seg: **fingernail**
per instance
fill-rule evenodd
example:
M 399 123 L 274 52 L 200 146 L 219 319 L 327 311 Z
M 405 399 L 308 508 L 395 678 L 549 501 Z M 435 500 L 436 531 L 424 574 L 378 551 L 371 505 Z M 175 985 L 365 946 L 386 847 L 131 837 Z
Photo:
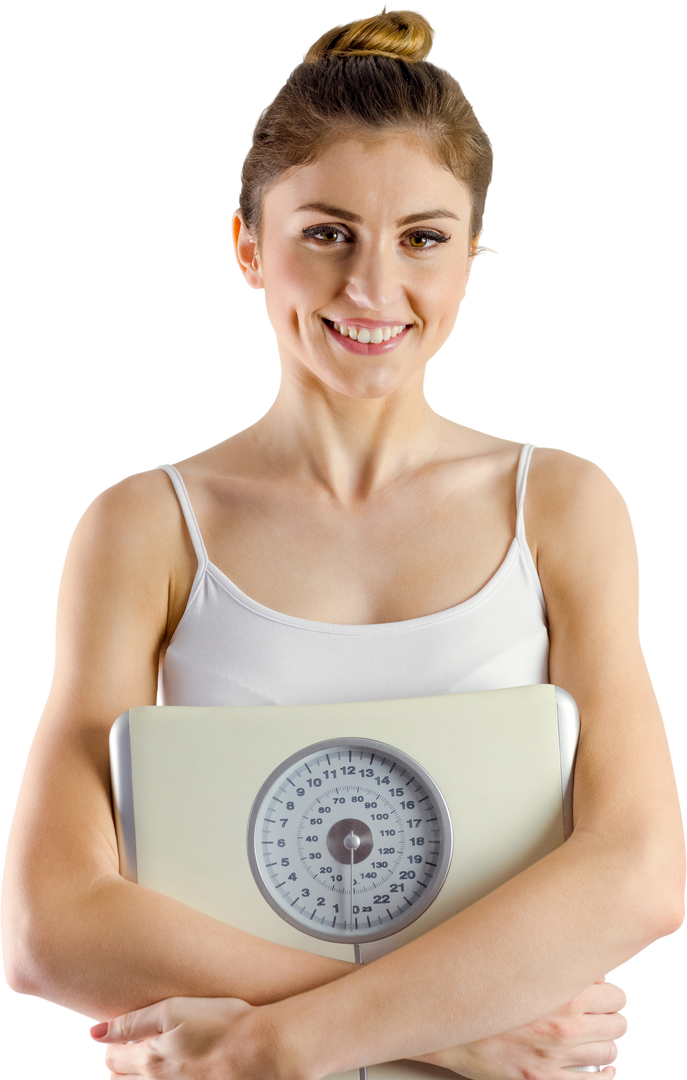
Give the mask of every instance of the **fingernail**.
M 90 1031 L 91 1036 L 95 1039 L 100 1039 L 107 1035 L 108 1030 L 108 1026 L 109 1026 L 107 1022 L 103 1022 L 91 1028 Z

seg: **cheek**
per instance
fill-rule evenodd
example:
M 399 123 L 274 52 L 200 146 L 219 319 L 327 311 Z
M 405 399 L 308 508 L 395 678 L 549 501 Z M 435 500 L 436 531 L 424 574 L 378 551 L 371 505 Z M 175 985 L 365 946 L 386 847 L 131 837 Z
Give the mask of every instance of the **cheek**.
M 441 273 L 424 282 L 423 292 L 427 311 L 441 331 L 450 330 L 454 323 L 461 303 L 465 295 L 466 287 L 464 268 L 458 268 L 447 273 Z
M 336 292 L 341 274 L 335 266 L 336 260 L 332 258 L 319 259 L 308 251 L 296 251 L 286 249 L 272 249 L 265 253 L 263 271 L 266 305 L 272 319 L 277 318 L 283 325 L 285 319 L 292 326 L 300 320 L 308 318 L 312 312 L 324 306 Z

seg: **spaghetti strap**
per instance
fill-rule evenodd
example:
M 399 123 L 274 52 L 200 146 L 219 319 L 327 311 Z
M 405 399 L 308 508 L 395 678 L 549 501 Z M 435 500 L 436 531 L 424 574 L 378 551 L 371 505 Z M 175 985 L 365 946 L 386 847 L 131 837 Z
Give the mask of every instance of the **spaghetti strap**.
M 535 448 L 533 444 L 528 443 L 523 445 L 519 460 L 516 483 L 517 528 L 524 527 L 524 501 L 527 483 L 529 469 L 532 453 Z
M 532 453 L 535 448 L 534 444 L 527 443 L 523 445 L 520 456 L 516 482 L 516 506 L 517 510 L 516 527 L 516 535 L 526 566 L 535 586 L 542 608 L 546 613 L 546 604 L 537 570 L 526 538 L 524 515 L 524 506 L 527 482 Z
M 157 467 L 166 472 L 170 478 L 175 490 L 195 552 L 198 562 L 198 570 L 194 584 L 193 592 L 199 579 L 206 570 L 208 563 L 208 556 L 196 518 L 183 480 L 178 470 L 173 465 L 165 464 Z

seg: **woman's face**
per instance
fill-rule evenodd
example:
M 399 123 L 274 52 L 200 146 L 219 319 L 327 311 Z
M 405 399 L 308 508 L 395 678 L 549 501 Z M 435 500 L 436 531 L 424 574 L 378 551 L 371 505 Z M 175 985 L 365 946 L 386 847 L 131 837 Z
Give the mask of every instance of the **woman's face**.
M 471 265 L 469 232 L 471 205 L 468 189 L 449 172 L 431 161 L 420 139 L 403 133 L 361 141 L 355 138 L 336 140 L 316 162 L 293 171 L 271 189 L 264 200 L 262 235 L 254 266 L 249 265 L 256 251 L 244 229 L 239 236 L 239 257 L 251 285 L 265 288 L 268 313 L 277 335 L 283 364 L 303 378 L 314 378 L 335 390 L 354 398 L 378 398 L 391 393 L 422 371 L 427 361 L 448 338 L 464 295 Z

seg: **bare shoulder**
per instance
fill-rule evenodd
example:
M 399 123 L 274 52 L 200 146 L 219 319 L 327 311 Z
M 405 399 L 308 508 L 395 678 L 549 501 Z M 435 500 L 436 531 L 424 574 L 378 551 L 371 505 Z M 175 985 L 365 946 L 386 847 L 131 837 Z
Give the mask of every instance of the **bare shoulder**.
M 620 493 L 605 473 L 592 462 L 558 450 L 542 449 L 533 454 L 525 508 L 527 535 L 547 603 L 552 644 L 552 670 L 557 667 L 564 638 L 569 646 L 573 639 L 577 642 L 574 651 L 578 658 L 595 641 L 597 648 L 603 642 L 603 656 L 608 659 L 621 648 L 637 662 L 639 585 L 636 547 L 628 510 Z M 591 660 L 586 654 L 585 666 L 588 671 Z
M 601 546 L 632 541 L 632 532 L 628 510 L 622 495 L 601 468 L 590 461 L 558 449 L 539 448 L 533 453 L 528 480 L 526 508 L 527 534 L 536 562 L 543 553 L 560 554 L 587 540 Z
M 153 470 L 130 476 L 102 492 L 87 509 L 76 528 L 65 567 L 64 585 L 69 592 L 74 587 L 80 595 L 96 582 L 101 599 L 108 601 L 113 609 L 128 596 L 135 597 L 141 609 L 154 605 L 156 622 L 162 619 L 176 623 L 185 603 L 196 568 L 196 559 L 180 507 L 169 478 L 163 470 Z
M 621 490 L 619 484 L 606 468 L 603 462 L 577 453 L 562 446 L 548 446 L 540 443 L 536 448 L 532 458 L 529 472 L 530 476 L 538 476 L 559 477 L 562 482 L 573 484 L 583 482 L 584 477 L 596 478 L 601 475 L 605 478 L 605 482 L 615 486 L 617 490 Z
M 112 541 L 120 543 L 142 543 L 155 536 L 158 540 L 166 538 L 180 517 L 179 507 L 169 478 L 163 470 L 156 469 L 130 476 L 103 491 L 88 507 L 78 526 L 82 531 L 91 530 L 101 532 Z
M 113 558 L 119 554 L 128 559 L 154 558 L 158 564 L 176 562 L 188 552 L 190 542 L 179 503 L 167 474 L 159 469 L 129 476 L 101 493 L 87 508 L 76 529 L 75 540 L 78 546 L 91 548 L 103 558 Z

